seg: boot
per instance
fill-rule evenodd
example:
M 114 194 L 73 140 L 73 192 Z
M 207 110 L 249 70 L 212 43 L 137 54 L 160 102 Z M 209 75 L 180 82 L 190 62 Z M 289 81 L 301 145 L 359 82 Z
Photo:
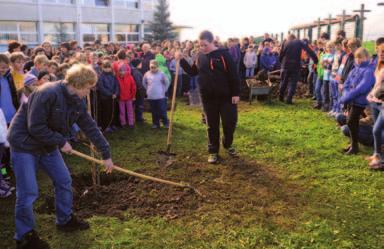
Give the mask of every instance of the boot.
M 21 240 L 17 241 L 16 242 L 16 248 L 19 249 L 50 249 L 50 247 L 48 243 L 43 240 L 40 239 L 37 233 L 33 230 L 30 231 L 23 236 Z
M 65 232 L 70 232 L 74 231 L 83 230 L 89 229 L 89 223 L 79 218 L 72 214 L 71 217 L 71 218 L 66 224 L 62 225 L 56 225 L 58 230 Z

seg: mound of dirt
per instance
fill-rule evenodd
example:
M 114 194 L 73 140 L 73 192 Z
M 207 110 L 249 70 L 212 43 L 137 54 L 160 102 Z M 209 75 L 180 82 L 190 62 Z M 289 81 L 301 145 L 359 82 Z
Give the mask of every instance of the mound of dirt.
M 116 217 L 122 219 L 126 218 L 126 211 L 133 215 L 144 218 L 158 216 L 170 220 L 179 218 L 192 221 L 211 214 L 217 219 L 229 225 L 234 225 L 242 223 L 253 224 L 260 222 L 274 223 L 289 228 L 294 227 L 297 215 L 301 213 L 306 204 L 304 199 L 300 197 L 303 192 L 303 186 L 288 181 L 283 173 L 271 167 L 240 158 L 234 159 L 228 158 L 218 164 L 213 166 L 203 162 L 190 162 L 176 160 L 172 163 L 161 165 L 154 169 L 144 169 L 141 173 L 156 176 L 164 174 L 166 179 L 180 179 L 197 187 L 204 197 L 201 197 L 192 191 L 143 180 L 118 173 L 114 173 L 110 175 L 101 174 L 101 186 L 93 187 L 90 173 L 73 176 L 74 200 L 74 210 L 80 217 L 87 218 L 95 215 Z M 54 212 L 53 198 L 48 197 L 38 210 L 45 212 Z
M 75 213 L 80 217 L 87 218 L 96 215 L 102 215 L 116 217 L 124 220 L 124 211 L 128 210 L 133 214 L 140 217 L 145 217 L 160 216 L 167 219 L 176 219 L 194 211 L 200 206 L 202 199 L 190 190 L 165 185 L 149 181 L 140 180 L 134 177 L 127 176 L 115 173 L 109 175 L 101 174 L 101 186 L 92 186 L 91 174 L 84 174 L 72 176 L 73 180 L 74 206 Z M 45 197 L 44 203 L 36 210 L 41 213 L 54 213 L 54 199 L 51 197 Z

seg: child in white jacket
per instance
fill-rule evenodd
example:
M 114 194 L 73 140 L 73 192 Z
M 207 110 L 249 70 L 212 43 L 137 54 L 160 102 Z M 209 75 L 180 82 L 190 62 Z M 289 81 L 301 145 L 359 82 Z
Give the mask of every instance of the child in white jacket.
M 5 148 L 9 147 L 9 144 L 7 140 L 7 125 L 5 117 L 3 112 L 1 108 L 0 109 L 0 161 L 1 161 Z M 0 172 L 0 198 L 5 198 L 11 195 L 14 188 L 10 186 L 9 185 L 3 178 L 2 174 Z
M 250 45 L 247 50 L 244 57 L 244 64 L 246 68 L 246 73 L 245 77 L 248 78 L 250 78 L 254 76 L 254 71 L 256 67 L 257 63 L 257 56 L 253 46 L 251 45 Z

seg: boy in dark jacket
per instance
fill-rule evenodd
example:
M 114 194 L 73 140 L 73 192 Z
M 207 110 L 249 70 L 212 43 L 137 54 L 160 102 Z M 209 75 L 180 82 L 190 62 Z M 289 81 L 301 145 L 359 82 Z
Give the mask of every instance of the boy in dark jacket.
M 140 64 L 140 60 L 134 58 L 131 62 L 131 73 L 133 77 L 136 84 L 136 99 L 134 103 L 135 109 L 135 114 L 136 122 L 140 123 L 144 122 L 143 114 L 144 110 L 144 100 L 146 93 L 146 91 L 143 85 L 143 76 L 141 72 L 136 67 Z
M 236 156 L 236 150 L 232 147 L 233 139 L 233 135 L 236 127 L 237 119 L 237 105 L 239 101 L 240 82 L 236 66 L 227 50 L 218 49 L 214 44 L 213 34 L 209 31 L 204 31 L 199 35 L 199 40 L 201 52 L 198 57 L 197 61 L 191 66 L 185 59 L 181 59 L 180 63 L 182 67 L 189 75 L 194 76 L 199 75 L 199 79 L 200 91 L 203 104 L 203 108 L 206 116 L 208 128 L 208 150 L 209 152 L 208 163 L 217 163 L 220 144 L 220 120 L 221 118 L 224 133 L 222 141 L 224 147 L 230 156 Z M 177 59 L 181 58 L 181 54 L 177 53 Z
M 99 77 L 97 82 L 98 100 L 98 107 L 97 105 L 98 113 L 98 122 L 103 132 L 105 130 L 110 131 L 112 127 L 111 126 L 116 124 L 116 122 L 112 122 L 117 119 L 114 109 L 116 105 L 115 102 L 116 99 L 119 94 L 119 84 L 117 79 L 114 75 L 112 71 L 112 66 L 110 60 L 104 60 L 102 66 L 102 72 Z

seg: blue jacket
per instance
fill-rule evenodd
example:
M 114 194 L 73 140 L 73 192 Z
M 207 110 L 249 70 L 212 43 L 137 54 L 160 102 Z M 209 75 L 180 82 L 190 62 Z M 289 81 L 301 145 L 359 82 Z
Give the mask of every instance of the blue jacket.
M 276 65 L 277 65 L 278 59 L 275 54 L 271 53 L 272 52 L 268 50 L 270 49 L 264 49 L 261 55 L 260 60 L 261 69 L 263 69 L 267 71 L 273 71 Z
M 8 70 L 3 77 L 7 79 L 11 93 L 12 99 L 13 104 L 16 110 L 19 108 L 19 103 L 16 89 L 13 78 L 11 72 L 11 70 Z M 0 85 L 0 96 L 1 94 L 1 90 L 2 90 Z
M 119 83 L 117 79 L 113 74 L 112 72 L 108 73 L 104 73 L 103 71 L 99 77 L 98 81 L 97 82 L 97 89 L 99 92 L 101 97 L 104 98 L 108 98 L 114 95 L 118 96 L 119 94 Z
M 375 83 L 374 68 L 367 60 L 360 65 L 355 65 L 354 69 L 350 72 L 348 77 L 344 84 L 344 94 L 341 98 L 340 102 L 343 104 L 352 104 L 357 106 L 364 107 L 368 105 L 367 96 L 371 90 Z
M 43 85 L 35 90 L 29 97 L 28 102 L 22 104 L 12 121 L 9 130 L 8 139 L 12 149 L 19 152 L 33 153 L 38 155 L 49 153 L 64 146 L 70 136 L 70 133 L 73 125 L 75 122 L 101 153 L 103 160 L 110 158 L 110 148 L 108 143 L 97 126 L 96 122 L 92 118 L 87 112 L 82 100 L 75 95 L 70 94 L 66 86 L 61 82 L 51 82 Z

